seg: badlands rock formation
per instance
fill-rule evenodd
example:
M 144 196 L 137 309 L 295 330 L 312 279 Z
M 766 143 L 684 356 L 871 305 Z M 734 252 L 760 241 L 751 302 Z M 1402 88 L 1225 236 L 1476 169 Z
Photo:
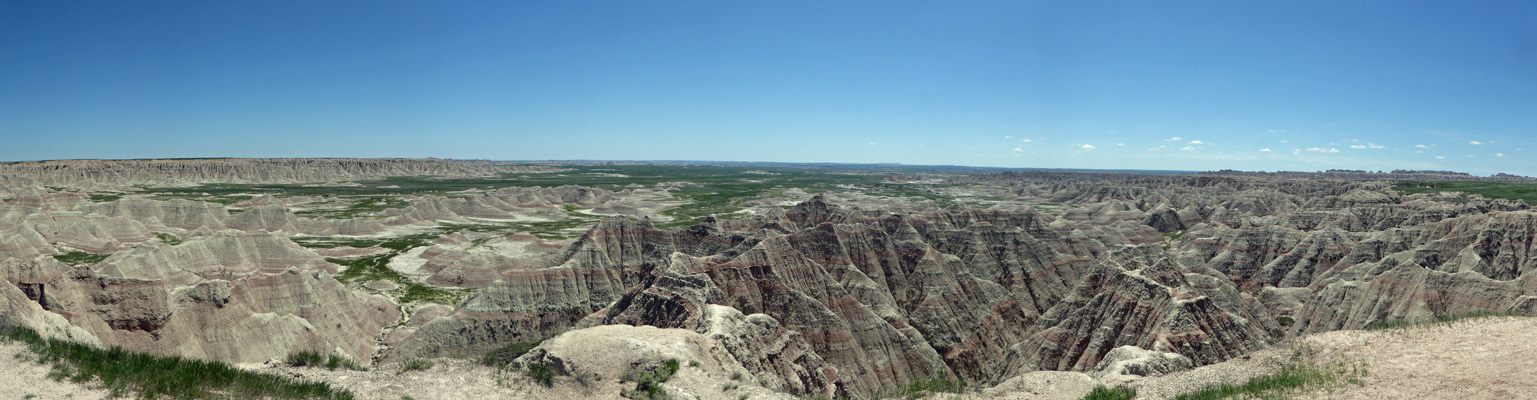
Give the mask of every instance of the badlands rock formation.
M 400 176 L 483 176 L 509 172 L 537 172 L 551 170 L 547 168 L 521 166 L 488 161 L 421 159 L 192 159 L 170 160 L 67 160 L 0 163 L 0 187 L 47 186 L 85 188 L 113 188 L 137 185 L 156 186 L 183 186 L 207 183 L 299 183 L 348 181 Z
M 660 185 L 612 190 L 573 186 L 485 189 L 397 196 L 398 206 L 335 219 L 303 216 L 311 209 L 337 210 L 355 203 L 322 197 L 255 196 L 231 205 L 181 199 L 161 200 L 139 194 L 103 201 L 79 192 L 33 186 L 62 180 L 36 168 L 6 177 L 0 213 L 1 316 L 56 336 L 159 353 L 252 363 L 307 349 L 384 363 L 422 357 L 473 356 L 511 344 L 556 338 L 518 361 L 551 366 L 560 374 L 578 373 L 569 342 L 609 343 L 618 326 L 655 327 L 714 372 L 742 372 L 750 385 L 794 394 L 867 396 L 923 378 L 942 377 L 992 385 L 1046 371 L 1088 372 L 1109 382 L 1233 360 L 1295 335 L 1363 327 L 1377 322 L 1473 312 L 1537 314 L 1537 215 L 1524 203 L 1471 196 L 1401 195 L 1384 182 L 1206 174 L 1175 176 L 1033 172 L 951 177 L 926 193 L 997 200 L 986 207 L 845 193 L 800 197 L 796 189 L 752 199 L 753 209 L 682 228 L 659 228 L 668 207 L 684 204 Z M 255 174 L 283 181 L 386 175 L 444 162 L 377 160 L 357 171 L 345 160 L 315 160 L 326 172 Z M 244 173 L 241 160 L 228 169 L 190 161 L 178 181 L 154 181 L 144 170 L 110 181 L 184 184 Z M 451 164 L 445 175 L 507 172 L 497 163 Z M 424 300 L 404 294 L 437 289 L 464 292 L 463 301 Z M 373 268 L 370 282 L 338 280 L 359 273 L 347 268 Z M 281 171 L 303 171 L 278 160 L 257 160 Z M 106 185 L 103 171 L 74 187 Z M 903 182 L 938 182 L 941 177 L 904 177 Z M 63 177 L 87 176 L 60 166 Z

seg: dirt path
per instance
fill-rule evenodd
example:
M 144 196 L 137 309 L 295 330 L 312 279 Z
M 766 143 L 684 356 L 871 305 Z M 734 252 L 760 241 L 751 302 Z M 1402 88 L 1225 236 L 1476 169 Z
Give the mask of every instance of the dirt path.
M 1367 362 L 1369 373 L 1363 386 L 1349 386 L 1331 393 L 1316 394 L 1309 399 L 1537 399 L 1537 318 L 1502 317 L 1480 319 L 1447 324 L 1380 331 L 1351 331 L 1331 332 L 1308 337 L 1309 343 Z

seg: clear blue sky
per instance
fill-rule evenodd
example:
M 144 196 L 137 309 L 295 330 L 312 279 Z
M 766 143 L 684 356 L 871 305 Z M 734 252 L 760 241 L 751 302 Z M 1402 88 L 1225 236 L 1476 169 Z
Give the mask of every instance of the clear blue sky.
M 1011 167 L 1290 170 L 1406 168 L 1537 174 L 1537 2 L 1370 1 L 1026 2 L 552 1 L 548 2 L 0 1 L 0 160 L 225 156 L 248 157 L 438 157 L 504 159 L 646 159 L 943 164 Z

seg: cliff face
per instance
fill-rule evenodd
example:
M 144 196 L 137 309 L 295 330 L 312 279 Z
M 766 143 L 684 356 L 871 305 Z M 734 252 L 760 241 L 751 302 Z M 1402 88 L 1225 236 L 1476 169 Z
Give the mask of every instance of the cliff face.
M 7 260 L 3 286 L 21 289 L 32 303 L 82 329 L 99 344 L 138 351 L 238 362 L 260 362 L 302 350 L 339 353 L 357 360 L 370 360 L 374 352 L 374 334 L 400 318 L 395 306 L 385 299 L 356 294 L 328 276 L 336 267 L 276 235 L 239 233 L 230 231 L 193 239 L 178 246 L 152 244 L 127 250 L 93 266 L 70 267 L 46 257 L 27 262 L 15 259 Z M 54 323 L 47 319 L 35 319 L 41 325 Z
M 731 232 L 707 224 L 677 231 L 659 231 L 646 223 L 609 218 L 568 248 L 559 267 L 537 270 L 499 281 L 460 308 L 454 316 L 424 325 L 400 350 L 403 357 L 436 354 L 451 348 L 483 349 L 549 335 L 562 324 L 550 321 L 551 310 L 594 311 L 575 326 L 622 324 L 688 329 L 743 343 L 726 348 L 746 366 L 774 386 L 805 393 L 866 394 L 940 374 L 986 383 L 1002 378 L 1000 370 L 1089 369 L 1112 348 L 1129 345 L 1185 354 L 1204 364 L 1267 345 L 1276 338 L 1241 315 L 1249 312 L 1233 290 L 1227 303 L 1219 303 L 1166 264 L 1161 271 L 1174 279 L 1161 285 L 1122 268 L 1096 263 L 1095 252 L 1109 254 L 1107 243 L 1083 233 L 1047 226 L 1051 218 L 1027 209 L 1008 211 L 955 208 L 922 215 L 859 210 L 835 205 L 818 196 L 779 215 L 766 215 L 754 223 L 735 222 Z M 1116 246 L 1157 241 L 1157 230 L 1146 228 L 1092 233 Z M 718 332 L 742 330 L 737 314 L 758 322 L 748 338 L 728 339 Z M 814 355 L 791 362 L 763 360 L 764 352 Z M 1137 326 L 1116 334 L 1093 333 L 1098 326 Z M 1093 344 L 1060 348 L 1073 339 L 1092 339 Z M 771 344 L 749 345 L 757 336 Z M 497 331 L 515 338 L 478 334 Z M 566 322 L 579 315 L 561 314 Z
M 1532 213 L 1520 205 L 1492 202 L 1453 204 L 1394 195 L 1372 185 L 1253 182 L 1211 177 L 1186 181 L 1190 188 L 1057 188 L 1039 191 L 1084 204 L 1054 216 L 1027 209 L 864 210 L 817 197 L 782 212 L 768 212 L 743 220 L 711 222 L 683 230 L 661 231 L 637 221 L 606 220 L 567 248 L 558 267 L 536 268 L 492 286 L 521 282 L 508 292 L 483 292 L 476 297 L 533 300 L 472 315 L 471 301 L 448 321 L 485 325 L 525 320 L 537 310 L 567 307 L 581 312 L 562 318 L 578 328 L 610 324 L 647 325 L 707 332 L 743 331 L 721 327 L 721 314 L 760 321 L 754 337 L 769 334 L 771 346 L 741 344 L 725 347 L 737 359 L 762 361 L 762 352 L 816 355 L 792 361 L 743 363 L 772 386 L 803 393 L 866 394 L 935 374 L 988 383 L 1033 370 L 1091 370 L 1103 362 L 1112 349 L 1128 346 L 1178 355 L 1198 366 L 1218 362 L 1269 346 L 1291 334 L 1360 327 L 1377 321 L 1479 311 L 1532 312 L 1537 303 L 1532 282 Z M 569 297 L 534 299 L 545 283 L 587 290 Z M 542 322 L 537 330 L 515 331 L 523 339 L 552 335 L 565 322 Z M 475 348 L 494 348 L 489 337 Z

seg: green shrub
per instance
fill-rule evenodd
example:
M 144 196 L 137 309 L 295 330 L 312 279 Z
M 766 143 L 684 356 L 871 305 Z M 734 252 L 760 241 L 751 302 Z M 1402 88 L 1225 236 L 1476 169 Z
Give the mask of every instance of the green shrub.
M 286 361 L 289 365 L 297 367 L 314 366 L 319 366 L 325 363 L 325 358 L 316 352 L 308 351 L 301 351 L 287 355 Z
M 549 387 L 553 386 L 554 371 L 547 366 L 541 364 L 535 363 L 528 365 L 525 369 L 525 374 L 544 386 Z
M 421 370 L 427 370 L 433 367 L 435 363 L 429 360 L 413 358 L 405 361 L 402 365 L 402 372 Z
M 641 371 L 632 371 L 626 374 L 627 377 L 633 375 L 636 382 L 635 390 L 621 390 L 621 396 L 632 399 L 641 400 L 665 400 L 670 398 L 660 384 L 669 380 L 679 370 L 679 362 L 675 359 L 669 359 L 660 366 Z
M 1096 387 L 1082 399 L 1087 400 L 1133 400 L 1136 396 L 1138 391 L 1134 388 L 1123 386 L 1118 386 L 1110 388 L 1101 385 Z

